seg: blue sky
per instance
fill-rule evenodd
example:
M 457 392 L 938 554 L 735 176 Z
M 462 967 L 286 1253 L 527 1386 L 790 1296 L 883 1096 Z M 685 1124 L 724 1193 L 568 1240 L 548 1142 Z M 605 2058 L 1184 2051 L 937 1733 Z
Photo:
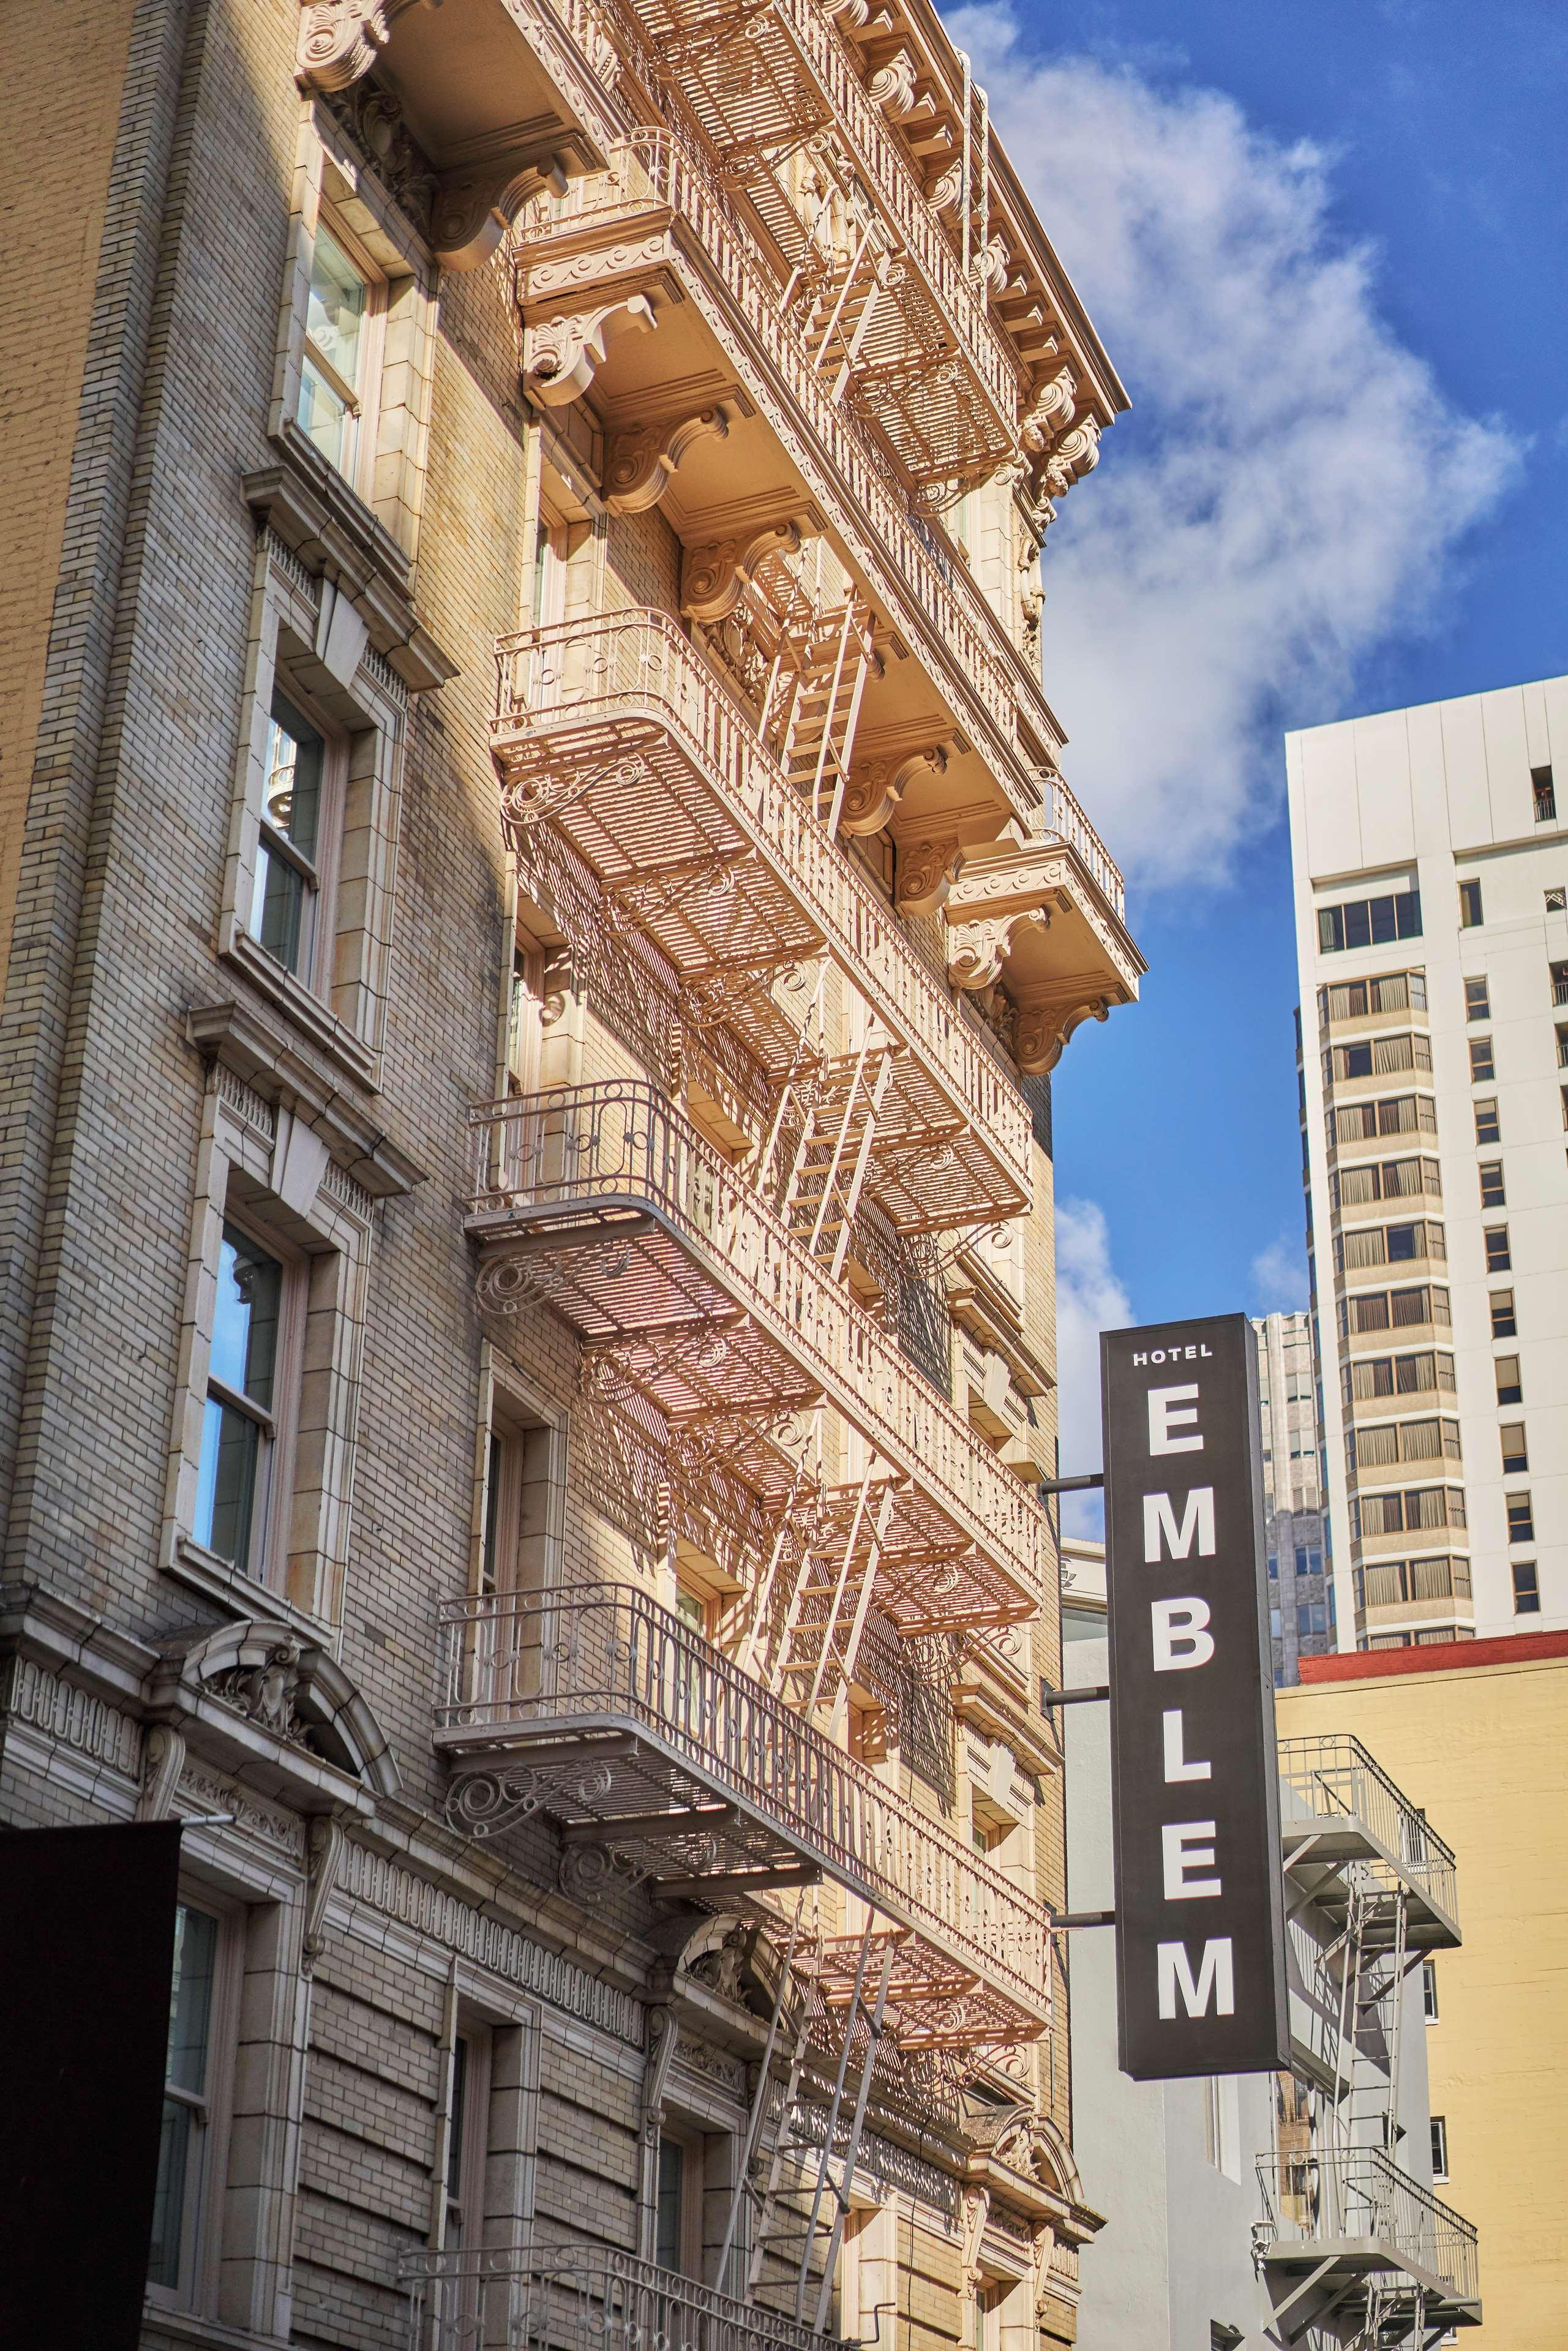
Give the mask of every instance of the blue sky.
M 1077 1034 L 1057 1075 L 1055 1126 L 1061 1253 L 1063 1468 L 1098 1458 L 1090 1384 L 1099 1323 L 1298 1302 L 1304 1270 L 1291 1011 L 1296 998 L 1281 737 L 1283 729 L 1568 670 L 1563 561 L 1568 482 L 1568 318 L 1563 124 L 1568 110 L 1568 8 L 1511 4 L 1479 11 L 1421 0 L 1333 0 L 1312 7 L 1255 0 L 1083 0 L 1046 9 L 1018 0 L 949 16 L 988 89 L 1005 139 L 1130 391 L 1134 411 L 1106 436 L 1100 469 L 1065 500 L 1047 543 L 1046 686 L 1071 739 L 1064 768 L 1131 878 L 1130 923 L 1151 964 L 1142 1005 Z

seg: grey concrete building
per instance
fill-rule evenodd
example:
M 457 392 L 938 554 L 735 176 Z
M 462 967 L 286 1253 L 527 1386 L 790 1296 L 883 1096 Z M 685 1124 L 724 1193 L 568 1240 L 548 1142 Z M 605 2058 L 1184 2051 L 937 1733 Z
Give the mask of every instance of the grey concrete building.
M 1003 2351 L 1070 2342 L 1095 2211 L 1071 2147 L 1060 1750 L 1038 1697 L 1061 1674 L 1056 1556 L 1037 1489 L 1055 1449 L 1050 1078 L 1072 1031 L 1137 996 L 1120 874 L 1069 789 L 1039 665 L 1040 540 L 1125 397 L 927 0 L 720 13 L 677 0 L 65 0 L 5 13 L 9 368 L 0 464 L 0 1818 L 9 1826 L 183 1818 L 186 1872 L 144 2341 L 174 2347 L 802 2345 L 822 2335 Z
M 1297 1682 L 1302 1656 L 1326 1654 L 1336 1646 L 1334 1598 L 1322 1469 L 1322 1445 L 1311 1314 L 1301 1311 L 1272 1313 L 1253 1322 L 1259 1375 L 1266 1534 L 1270 1586 L 1271 1653 L 1277 1687 Z

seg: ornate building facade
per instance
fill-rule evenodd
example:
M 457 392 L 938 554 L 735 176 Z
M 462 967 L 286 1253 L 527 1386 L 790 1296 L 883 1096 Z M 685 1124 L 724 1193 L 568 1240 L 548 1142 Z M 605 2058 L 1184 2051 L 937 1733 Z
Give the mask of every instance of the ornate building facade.
M 13 386 L 0 526 L 4 1153 L 0 1434 L 10 1495 L 0 1672 L 0 1799 L 9 1825 L 170 1817 L 189 1822 L 147 2344 L 470 2346 L 643 2339 L 800 2347 L 826 2335 L 1011 2351 L 1074 2339 L 1079 2254 L 1098 2223 L 1072 2154 L 1062 1952 L 1062 1758 L 1040 1685 L 1059 1686 L 1050 1075 L 1074 1029 L 1137 996 L 1119 873 L 1067 787 L 1039 660 L 1040 538 L 1125 400 L 987 118 L 985 98 L 924 0 L 716 7 L 684 0 L 68 0 L 21 22 L 8 63 L 26 128 L 5 161 L 27 364 Z M 66 142 L 72 202 L 34 201 Z

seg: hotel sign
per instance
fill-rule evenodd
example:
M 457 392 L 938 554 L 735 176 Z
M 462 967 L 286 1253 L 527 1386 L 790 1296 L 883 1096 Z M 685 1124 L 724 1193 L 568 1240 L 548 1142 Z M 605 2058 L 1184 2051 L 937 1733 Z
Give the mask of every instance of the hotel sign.
M 1242 1314 L 1104 1334 L 1102 1340 L 1110 1673 L 1121 2068 L 1135 2080 L 1270 2071 L 1289 2064 L 1273 1686 L 1269 1645 L 1256 1364 L 1250 1324 Z

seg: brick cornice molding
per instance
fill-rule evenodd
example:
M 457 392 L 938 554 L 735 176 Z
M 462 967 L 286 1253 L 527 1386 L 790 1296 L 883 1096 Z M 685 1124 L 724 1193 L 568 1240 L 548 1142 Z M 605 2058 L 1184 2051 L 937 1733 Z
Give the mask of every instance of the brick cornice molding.
M 365 624 L 370 643 L 413 693 L 436 690 L 458 674 L 458 664 L 446 654 L 419 620 L 413 595 L 411 560 L 404 550 L 291 421 L 270 439 L 279 462 L 242 476 L 242 490 L 256 521 L 293 550 L 309 571 L 330 580 L 347 597 Z
M 184 1022 L 187 1039 L 209 1066 L 220 1062 L 271 1102 L 281 1102 L 319 1136 L 331 1160 L 376 1198 L 408 1193 L 427 1174 L 387 1134 L 363 1106 L 342 1093 L 303 1057 L 287 1030 L 255 1007 L 231 1001 L 189 1009 Z

